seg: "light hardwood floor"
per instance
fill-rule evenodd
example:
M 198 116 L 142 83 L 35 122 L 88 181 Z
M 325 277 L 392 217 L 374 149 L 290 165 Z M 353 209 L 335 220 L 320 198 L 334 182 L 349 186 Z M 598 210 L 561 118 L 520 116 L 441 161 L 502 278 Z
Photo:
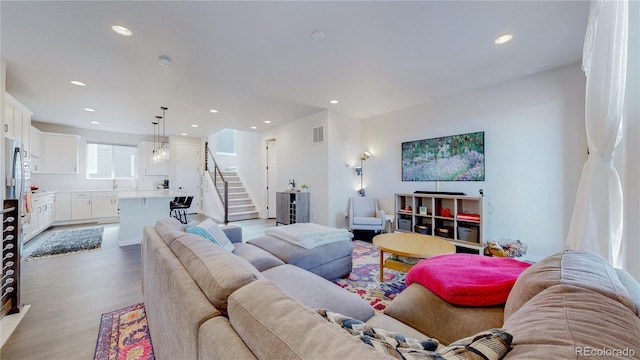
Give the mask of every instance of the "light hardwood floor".
M 95 349 L 101 314 L 143 301 L 141 289 L 141 251 L 139 245 L 117 247 L 119 224 L 88 224 L 83 227 L 104 226 L 102 250 L 26 262 L 22 262 L 21 291 L 21 303 L 31 305 L 30 309 L 15 331 L 0 350 L 0 360 L 57 359 L 92 359 Z M 275 220 L 248 220 L 231 223 L 243 227 L 243 238 L 247 240 L 264 235 L 264 229 L 275 225 Z M 54 227 L 35 238 L 24 247 L 24 256 L 32 251 L 54 231 L 69 227 Z M 195 219 L 203 219 L 196 215 Z

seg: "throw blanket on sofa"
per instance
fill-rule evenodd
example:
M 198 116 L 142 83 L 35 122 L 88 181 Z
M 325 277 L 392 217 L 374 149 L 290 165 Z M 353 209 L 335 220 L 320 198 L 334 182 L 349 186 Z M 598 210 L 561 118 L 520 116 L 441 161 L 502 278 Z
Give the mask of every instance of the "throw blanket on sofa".
M 339 229 L 312 223 L 297 223 L 289 225 L 272 227 L 265 230 L 265 235 L 276 237 L 307 249 L 312 249 L 322 245 L 340 241 L 350 240 L 354 235 L 345 229 Z
M 422 285 L 448 302 L 457 305 L 473 307 L 480 307 L 504 304 L 518 276 L 532 264 L 510 258 L 492 257 L 458 253 L 437 256 L 421 261 L 408 272 L 406 277 L 407 285 L 416 282 Z

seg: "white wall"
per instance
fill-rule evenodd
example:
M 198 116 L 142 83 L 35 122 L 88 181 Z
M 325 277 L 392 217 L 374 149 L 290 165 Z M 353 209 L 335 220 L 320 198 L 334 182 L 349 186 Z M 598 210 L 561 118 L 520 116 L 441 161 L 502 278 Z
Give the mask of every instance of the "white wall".
M 586 157 L 586 146 L 584 122 L 584 76 L 577 64 L 486 88 L 364 120 L 362 132 L 363 146 L 372 152 L 373 156 L 366 161 L 364 170 L 367 195 L 379 198 L 383 209 L 391 214 L 394 210 L 393 194 L 397 192 L 411 192 L 418 190 L 462 191 L 469 195 L 479 196 L 479 189 L 484 189 L 487 213 L 484 218 L 488 226 L 488 238 L 520 239 L 529 245 L 528 257 L 535 260 L 563 249 L 582 167 Z M 401 182 L 401 142 L 470 132 L 485 131 L 486 178 L 484 182 Z
M 329 180 L 328 197 L 328 225 L 340 228 L 348 228 L 348 222 L 344 215 L 348 208 L 348 198 L 356 196 L 360 186 L 359 178 L 354 171 L 354 166 L 359 165 L 359 156 L 364 150 L 361 144 L 361 127 L 362 121 L 345 115 L 329 111 L 327 136 L 329 143 L 328 182 Z
M 138 174 L 143 174 L 143 169 L 142 158 L 143 158 L 141 142 L 153 142 L 153 136 L 144 136 L 84 129 L 47 123 L 32 121 L 32 125 L 41 131 L 59 133 L 80 135 L 79 148 L 79 174 L 75 175 L 60 175 L 32 174 L 31 184 L 39 186 L 41 190 L 50 191 L 73 190 L 92 190 L 113 189 L 113 180 L 86 179 L 86 151 L 87 141 L 96 141 L 124 145 L 139 146 L 136 155 Z M 161 183 L 164 179 L 168 179 L 168 176 L 151 176 L 139 175 L 135 181 L 127 180 L 117 180 L 118 190 L 125 190 L 134 187 L 141 190 L 154 188 L 156 184 Z
M 327 135 L 328 111 L 325 110 L 279 127 L 268 130 L 262 133 L 262 139 L 276 138 L 277 147 L 277 187 L 278 191 L 285 190 L 290 179 L 295 179 L 296 187 L 306 183 L 309 187 L 310 193 L 310 214 L 311 222 L 326 225 L 330 224 L 328 215 L 329 201 L 327 194 L 329 194 L 328 151 L 329 138 L 324 143 L 313 144 L 313 127 L 325 125 L 325 135 Z

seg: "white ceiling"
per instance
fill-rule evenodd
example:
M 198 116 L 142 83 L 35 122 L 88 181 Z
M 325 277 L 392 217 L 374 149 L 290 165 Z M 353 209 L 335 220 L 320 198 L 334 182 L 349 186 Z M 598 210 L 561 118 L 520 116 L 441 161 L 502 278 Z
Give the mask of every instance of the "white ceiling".
M 588 1 L 323 1 L 251 2 L 229 1 L 103 1 L 1 1 L 1 55 L 7 62 L 7 91 L 34 112 L 33 120 L 110 131 L 144 134 L 153 134 L 152 122 L 162 106 L 167 106 L 167 135 L 186 133 L 192 136 L 208 135 L 224 127 L 250 131 L 262 131 L 328 108 L 358 118 L 365 118 L 415 105 L 457 93 L 528 75 L 527 70 L 536 65 L 549 64 L 552 69 L 580 62 L 589 5 Z M 123 37 L 110 30 L 113 23 L 125 26 L 133 31 L 133 37 Z M 513 41 L 501 46 L 493 44 L 495 37 L 506 32 L 514 33 Z M 161 67 L 157 61 L 161 54 L 172 58 L 171 66 Z M 310 38 L 314 30 L 323 30 L 327 37 L 319 42 Z M 70 79 L 87 83 L 86 87 L 71 86 Z M 341 102 L 336 105 L 329 104 L 333 98 Z M 92 113 L 84 111 L 86 107 L 96 109 Z M 208 111 L 213 108 L 220 111 L 216 115 Z

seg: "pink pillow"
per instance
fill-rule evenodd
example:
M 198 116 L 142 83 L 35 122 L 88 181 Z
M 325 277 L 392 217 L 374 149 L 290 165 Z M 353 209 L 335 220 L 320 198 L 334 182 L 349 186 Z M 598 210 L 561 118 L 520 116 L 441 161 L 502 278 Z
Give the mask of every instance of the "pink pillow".
M 457 305 L 473 307 L 483 307 L 504 304 L 519 274 L 532 264 L 509 258 L 491 257 L 460 253 L 436 256 L 419 262 L 408 273 L 406 279 L 407 285 L 417 282 L 448 302 Z

